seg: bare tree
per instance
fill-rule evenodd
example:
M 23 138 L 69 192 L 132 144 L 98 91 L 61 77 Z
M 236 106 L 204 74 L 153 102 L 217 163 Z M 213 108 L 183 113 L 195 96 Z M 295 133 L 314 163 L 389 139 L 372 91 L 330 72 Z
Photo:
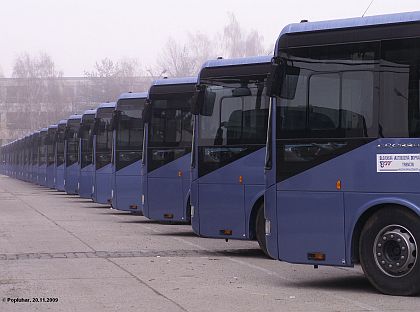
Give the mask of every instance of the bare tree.
M 111 101 L 117 98 L 120 93 L 130 91 L 138 91 L 134 89 L 136 85 L 136 78 L 142 75 L 142 72 L 138 60 L 131 58 L 124 58 L 118 61 L 114 61 L 108 58 L 105 58 L 97 62 L 96 62 L 92 71 L 85 71 L 84 74 L 86 77 L 90 78 L 90 82 L 85 85 L 84 90 L 84 96 L 91 101 L 94 102 L 101 101 L 99 102 Z
M 191 52 L 187 44 L 179 43 L 172 38 L 169 38 L 165 45 L 163 49 L 163 53 L 158 61 L 158 67 L 167 73 L 171 77 L 179 77 L 192 75 L 194 71 L 194 65 L 192 59 Z
M 162 75 L 157 75 L 152 72 L 160 72 L 168 74 L 171 77 L 176 77 L 197 75 L 202 65 L 206 60 L 213 59 L 219 56 L 229 58 L 264 55 L 269 54 L 263 47 L 263 36 L 259 34 L 255 29 L 248 32 L 243 29 L 233 13 L 228 13 L 228 22 L 221 33 L 219 32 L 213 39 L 207 35 L 200 32 L 189 34 L 186 43 L 182 43 L 174 40 L 173 38 L 169 38 L 164 47 L 162 52 L 157 61 L 157 70 L 148 70 L 149 74 L 154 78 Z
M 53 120 L 62 115 L 63 107 L 60 105 L 61 93 L 59 82 L 57 78 L 62 77 L 62 72 L 57 69 L 54 62 L 50 56 L 43 51 L 36 56 L 32 56 L 28 53 L 24 53 L 17 57 L 14 64 L 12 78 L 18 78 L 19 90 L 17 100 L 26 107 L 26 114 L 22 114 L 22 123 L 29 124 L 30 129 L 35 129 L 46 125 Z
M 221 35 L 222 49 L 222 56 L 229 58 L 242 57 L 263 55 L 267 52 L 263 45 L 263 36 L 259 34 L 257 30 L 252 30 L 248 32 L 242 28 L 238 21 L 233 13 L 228 13 L 228 24 L 224 27 L 222 37 Z

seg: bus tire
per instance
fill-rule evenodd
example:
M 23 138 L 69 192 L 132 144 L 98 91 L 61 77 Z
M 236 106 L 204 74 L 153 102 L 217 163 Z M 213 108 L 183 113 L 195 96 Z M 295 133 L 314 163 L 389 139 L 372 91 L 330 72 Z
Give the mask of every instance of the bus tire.
M 271 258 L 268 253 L 266 245 L 265 230 L 265 224 L 264 209 L 264 205 L 265 204 L 261 203 L 259 208 L 258 209 L 256 217 L 256 237 L 259 245 L 261 249 L 267 257 Z
M 360 262 L 363 270 L 370 283 L 378 290 L 384 294 L 400 296 L 408 296 L 420 293 L 420 262 L 417 247 L 420 242 L 420 217 L 408 210 L 398 206 L 387 206 L 379 210 L 368 219 L 362 230 L 360 238 L 359 249 Z

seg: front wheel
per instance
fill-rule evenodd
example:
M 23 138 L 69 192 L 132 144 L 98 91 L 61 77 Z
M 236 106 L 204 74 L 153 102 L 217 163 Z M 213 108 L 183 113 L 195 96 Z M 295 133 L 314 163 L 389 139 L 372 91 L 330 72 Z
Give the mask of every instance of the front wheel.
M 256 237 L 259 245 L 261 249 L 267 257 L 271 258 L 267 251 L 265 233 L 265 225 L 264 208 L 264 204 L 261 204 L 259 208 L 258 209 L 256 217 Z
M 359 250 L 360 260 L 364 273 L 372 284 L 380 291 L 385 294 L 403 296 L 414 295 L 420 293 L 420 260 L 418 260 L 418 243 L 420 243 L 420 218 L 412 212 L 402 208 L 389 206 L 381 209 L 370 217 L 363 228 L 360 238 Z

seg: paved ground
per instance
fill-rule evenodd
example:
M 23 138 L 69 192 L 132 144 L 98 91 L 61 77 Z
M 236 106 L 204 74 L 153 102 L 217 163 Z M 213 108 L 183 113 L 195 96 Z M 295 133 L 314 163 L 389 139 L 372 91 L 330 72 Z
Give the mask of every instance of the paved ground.
M 202 311 L 420 311 L 420 298 L 406 298 L 386 296 L 377 293 L 369 284 L 359 268 L 349 269 L 321 267 L 317 271 L 308 266 L 294 265 L 266 259 L 259 250 L 255 242 L 225 241 L 199 238 L 192 233 L 190 226 L 157 224 L 142 217 L 120 213 L 102 205 L 6 177 L 0 175 L 0 311 Z M 46 298 L 58 298 L 58 302 L 26 302 L 10 303 L 10 299 L 18 298 Z

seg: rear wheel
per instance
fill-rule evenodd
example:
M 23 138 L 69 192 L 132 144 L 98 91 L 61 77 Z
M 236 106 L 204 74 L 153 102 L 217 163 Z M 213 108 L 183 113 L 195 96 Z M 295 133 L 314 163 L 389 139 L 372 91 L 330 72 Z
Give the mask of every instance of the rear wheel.
M 420 218 L 412 212 L 396 206 L 383 208 L 374 214 L 366 223 L 361 233 L 359 249 L 361 265 L 365 274 L 371 283 L 380 291 L 385 294 L 394 295 L 414 295 L 420 293 L 420 260 L 418 260 L 418 243 L 420 243 Z
M 262 203 L 258 209 L 256 217 L 256 236 L 259 246 L 266 256 L 271 258 L 268 253 L 266 245 L 265 230 L 265 225 L 264 208 L 264 204 Z

